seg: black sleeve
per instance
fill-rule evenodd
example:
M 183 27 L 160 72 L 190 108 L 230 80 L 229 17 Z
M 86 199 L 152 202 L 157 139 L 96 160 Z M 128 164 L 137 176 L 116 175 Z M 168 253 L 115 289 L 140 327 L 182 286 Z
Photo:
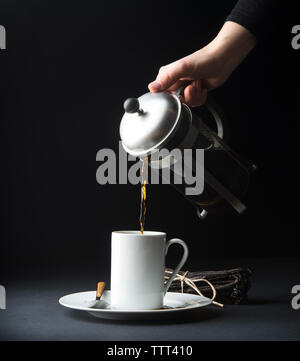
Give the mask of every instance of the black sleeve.
M 264 37 L 265 33 L 270 31 L 276 19 L 275 13 L 277 0 L 239 0 L 225 21 L 230 21 L 235 22 L 241 25 L 251 32 L 257 39 Z

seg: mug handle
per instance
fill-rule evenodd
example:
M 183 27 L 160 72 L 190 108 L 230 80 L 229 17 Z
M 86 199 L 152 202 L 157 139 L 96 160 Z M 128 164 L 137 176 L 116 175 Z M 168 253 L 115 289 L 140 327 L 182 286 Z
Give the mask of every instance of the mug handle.
M 165 295 L 169 288 L 173 280 L 178 272 L 182 267 L 186 261 L 189 253 L 188 248 L 186 244 L 183 240 L 177 238 L 173 238 L 167 242 L 166 247 L 165 255 L 166 257 L 169 247 L 173 244 L 179 244 L 183 247 L 184 251 L 183 255 L 179 263 L 175 269 L 164 287 L 164 295 Z

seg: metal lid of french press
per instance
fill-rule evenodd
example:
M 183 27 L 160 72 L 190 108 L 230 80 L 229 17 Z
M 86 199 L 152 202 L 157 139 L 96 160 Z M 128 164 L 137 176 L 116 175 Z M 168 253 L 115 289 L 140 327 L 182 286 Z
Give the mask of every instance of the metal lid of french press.
M 132 155 L 141 157 L 149 154 L 152 150 L 160 148 L 172 138 L 176 129 L 180 122 L 181 107 L 182 107 L 179 97 L 175 94 L 165 92 L 153 93 L 149 92 L 137 98 L 129 98 L 124 103 L 124 107 L 125 113 L 122 118 L 120 126 L 120 134 L 123 146 L 126 151 Z

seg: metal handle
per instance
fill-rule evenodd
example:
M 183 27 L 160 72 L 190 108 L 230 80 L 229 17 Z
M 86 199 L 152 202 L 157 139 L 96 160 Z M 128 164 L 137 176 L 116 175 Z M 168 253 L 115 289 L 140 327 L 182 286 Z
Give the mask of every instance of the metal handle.
M 216 124 L 217 128 L 217 135 L 222 139 L 223 139 L 224 133 L 224 128 L 222 120 L 220 116 L 211 103 L 210 105 L 210 101 L 207 101 L 205 104 L 206 107 L 212 115 Z M 186 87 L 192 83 L 192 81 L 190 81 L 188 82 L 177 89 L 174 93 L 179 99 L 182 92 Z
M 180 97 L 181 93 L 188 84 L 185 85 L 180 87 L 175 91 L 175 95 L 178 97 Z
M 213 105 L 208 101 L 207 101 L 205 105 L 212 115 L 217 127 L 217 134 L 219 138 L 223 139 L 224 135 L 224 128 L 222 120 L 219 114 L 215 109 Z

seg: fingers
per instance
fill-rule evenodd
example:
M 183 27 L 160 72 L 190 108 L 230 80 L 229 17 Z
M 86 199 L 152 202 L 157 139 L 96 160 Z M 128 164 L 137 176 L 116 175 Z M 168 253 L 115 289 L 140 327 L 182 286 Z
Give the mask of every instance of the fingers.
M 161 67 L 159 72 L 155 81 L 150 83 L 148 87 L 151 92 L 170 91 L 176 91 L 182 86 L 186 84 L 188 80 L 192 80 L 195 78 L 191 76 L 193 72 L 192 68 L 189 69 L 189 62 L 185 61 L 182 59 L 177 61 L 166 66 Z M 184 102 L 188 105 L 193 107 L 198 106 L 204 104 L 207 98 L 207 94 L 208 90 L 202 86 L 201 80 L 195 80 L 189 85 L 185 87 L 184 94 Z
M 157 76 L 156 80 L 148 85 L 149 90 L 153 92 L 157 92 L 166 90 L 176 83 L 179 79 L 188 76 L 189 69 L 188 68 L 188 64 L 182 59 L 179 60 L 174 62 L 166 66 L 161 67 Z
M 192 107 L 194 107 L 202 105 L 206 102 L 208 90 L 207 89 L 202 87 L 202 83 L 201 80 L 195 80 L 194 82 L 186 87 L 184 91 L 184 102 L 188 105 Z
M 175 92 L 180 88 L 186 86 L 190 83 L 191 83 L 191 80 L 185 79 L 180 79 L 177 81 L 166 90 L 170 92 Z

